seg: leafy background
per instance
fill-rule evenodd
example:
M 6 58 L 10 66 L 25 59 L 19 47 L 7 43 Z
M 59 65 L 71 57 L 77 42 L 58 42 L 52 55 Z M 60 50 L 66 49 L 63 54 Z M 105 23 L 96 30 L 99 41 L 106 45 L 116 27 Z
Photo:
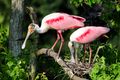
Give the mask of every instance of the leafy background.
M 94 80 L 120 80 L 120 29 L 120 21 L 119 23 L 120 15 L 120 1 L 118 0 L 39 0 L 31 0 L 33 1 L 26 0 L 26 6 L 32 6 L 35 8 L 38 18 L 38 20 L 39 24 L 40 24 L 43 17 L 48 14 L 54 12 L 65 12 L 71 14 L 73 14 L 85 17 L 87 20 L 85 24 L 88 25 L 102 26 L 106 26 L 110 28 L 111 30 L 107 35 L 110 37 L 107 39 L 101 38 L 98 40 L 93 42 L 91 46 L 93 50 L 93 53 L 95 53 L 99 46 L 100 47 L 101 47 L 98 53 L 97 57 L 96 62 L 94 66 L 89 75 L 89 79 Z M 9 30 L 11 7 L 11 1 L 9 0 L 0 0 L 0 79 L 3 80 L 25 80 L 29 79 L 29 55 L 31 51 L 32 38 L 33 40 L 35 35 L 31 36 L 31 41 L 28 41 L 28 44 L 25 50 L 23 50 L 22 55 L 20 55 L 17 59 L 13 58 L 12 54 L 9 51 L 8 43 L 9 37 Z M 37 67 L 37 71 L 36 80 L 69 80 L 69 78 L 60 67 L 52 58 L 48 57 L 47 57 L 43 55 L 43 56 L 38 57 L 37 61 L 38 61 Z M 56 32 L 52 30 L 51 30 L 46 33 L 41 35 L 40 34 L 39 44 L 39 48 L 45 47 L 50 48 L 55 40 L 56 38 Z M 69 30 L 65 32 L 64 31 L 63 35 L 65 39 L 65 45 L 62 50 L 61 56 L 65 59 L 69 59 L 70 53 L 69 55 L 69 50 L 67 46 L 67 43 L 69 39 L 69 35 L 75 30 Z M 27 21 L 24 26 L 23 33 L 23 35 L 25 35 L 27 30 L 27 26 L 30 22 L 30 19 L 27 13 L 25 13 L 25 18 Z M 56 52 L 58 49 L 59 45 L 59 43 L 55 49 Z

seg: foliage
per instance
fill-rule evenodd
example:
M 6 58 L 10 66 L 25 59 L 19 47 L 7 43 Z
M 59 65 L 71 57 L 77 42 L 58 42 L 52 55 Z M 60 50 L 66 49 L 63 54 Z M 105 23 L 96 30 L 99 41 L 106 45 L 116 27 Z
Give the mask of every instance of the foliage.
M 41 73 L 40 73 L 36 76 L 35 80 L 40 80 L 38 79 L 43 80 L 48 80 L 48 79 L 45 74 L 45 72 Z
M 6 29 L 6 26 L 3 30 L 0 26 L 1 29 L 0 30 L 1 31 L 0 36 L 0 64 L 1 62 L 0 71 L 0 79 L 4 80 L 8 80 L 9 79 L 10 80 L 23 79 L 28 76 L 26 76 L 25 65 L 26 64 L 25 61 L 22 59 L 14 59 L 10 53 L 9 52 L 9 51 L 6 46 L 8 42 L 7 43 L 8 39 L 8 29 Z
M 10 15 L 9 17 L 10 13 L 10 0 L 7 0 L 3 1 L 5 0 L 0 0 L 0 25 L 3 24 L 5 25 L 9 23 Z
M 120 4 L 119 6 L 120 2 L 117 0 L 110 0 L 112 1 L 106 0 L 70 0 L 70 3 L 73 4 L 77 7 L 81 5 L 82 7 L 84 3 L 85 4 L 86 4 L 92 7 L 94 4 L 98 4 L 103 5 L 104 8 L 110 8 L 108 10 L 112 8 L 113 9 L 117 8 L 115 9 L 118 11 L 120 11 Z M 114 5 L 113 6 L 113 4 L 114 4 Z
M 104 45 L 104 47 L 99 55 L 99 56 L 103 55 L 106 59 L 106 63 L 109 64 L 117 63 L 120 62 L 119 55 L 120 55 L 118 49 L 116 49 L 113 45 L 109 43 L 109 44 Z
M 97 3 L 95 4 L 101 3 L 101 0 L 70 0 L 70 3 L 73 4 L 78 7 L 80 4 L 82 7 L 83 3 L 84 3 L 90 6 L 92 6 L 92 4 L 93 4 Z
M 8 44 L 6 42 L 8 39 L 8 27 L 2 28 L 0 25 L 0 47 L 1 49 L 5 47 L 2 47 Z
M 27 79 L 28 75 L 28 71 L 27 73 L 25 66 L 26 68 L 25 63 L 26 65 L 26 61 L 21 59 L 19 60 L 20 59 L 15 59 L 11 57 L 10 59 L 10 54 L 8 59 L 8 57 L 5 58 L 9 60 L 5 61 L 7 62 L 6 65 L 6 71 L 4 71 L 8 74 L 9 78 L 10 76 L 12 80 L 16 80 L 20 79 L 18 80 L 23 79 Z
M 86 13 L 91 15 L 89 16 L 94 16 L 96 13 L 96 17 L 94 19 L 95 22 L 97 17 L 98 18 L 99 16 L 99 19 L 104 20 L 104 21 L 106 24 L 107 25 L 103 25 L 108 27 L 111 28 L 110 37 L 111 38 L 110 41 L 112 44 L 113 45 L 118 49 L 120 48 L 120 43 L 118 43 L 118 41 L 120 42 L 120 39 L 117 38 L 120 37 L 120 26 L 119 22 L 120 16 L 119 17 L 120 13 L 120 1 L 118 0 L 110 0 L 112 1 L 108 0 L 70 0 L 71 4 L 73 4 L 78 7 L 81 6 L 84 8 L 85 13 L 88 12 Z M 89 11 L 89 8 L 90 6 L 90 10 L 91 9 L 93 10 Z M 94 25 L 95 25 L 95 23 L 91 24 Z M 89 7 L 85 7 L 87 6 L 85 5 L 89 6 Z M 100 27 L 102 25 L 101 23 Z M 98 6 L 95 6 L 96 5 Z
M 94 80 L 119 80 L 120 78 L 120 70 L 119 72 L 120 68 L 120 63 L 113 64 L 109 65 L 106 65 L 105 58 L 106 57 L 101 57 L 97 63 L 95 64 L 94 65 L 94 66 L 90 74 L 91 79 Z
M 117 49 L 116 48 L 111 45 L 113 44 L 108 43 L 100 46 L 99 45 L 100 49 L 98 52 L 100 54 L 96 56 L 98 56 L 96 60 L 96 62 L 93 67 L 91 71 L 90 76 L 92 80 L 119 80 L 120 78 L 120 71 L 119 73 L 120 67 L 120 61 L 118 57 L 119 53 Z M 100 57 L 101 55 L 101 59 Z

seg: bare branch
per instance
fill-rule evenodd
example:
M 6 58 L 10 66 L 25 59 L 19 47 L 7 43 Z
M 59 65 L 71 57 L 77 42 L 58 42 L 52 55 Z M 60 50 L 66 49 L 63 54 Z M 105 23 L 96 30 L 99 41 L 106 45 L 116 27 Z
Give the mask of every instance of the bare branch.
M 36 55 L 33 53 L 31 53 L 30 56 L 30 65 L 29 76 L 29 80 L 34 80 L 35 79 L 36 71 Z M 27 7 L 28 13 L 32 22 L 33 23 L 37 23 L 37 16 L 33 8 L 31 7 Z M 38 35 L 36 35 L 36 39 L 37 38 L 34 43 L 34 44 L 37 44 L 35 45 L 34 45 L 35 48 L 34 49 L 38 47 L 36 45 L 37 45 L 38 41 Z
M 28 12 L 32 21 L 32 23 L 37 23 L 37 16 L 34 9 L 32 8 L 34 7 L 27 7 L 27 8 L 29 12 Z
M 79 76 L 74 75 L 72 71 L 61 58 L 62 57 L 57 58 L 57 53 L 56 53 L 52 50 L 44 48 L 43 48 L 39 50 L 38 50 L 36 54 L 38 56 L 44 54 L 53 58 L 54 58 L 54 59 L 62 68 L 63 70 L 64 68 L 65 73 L 69 75 L 68 76 L 71 78 L 69 79 L 76 80 L 86 80 L 88 79 L 77 77 Z

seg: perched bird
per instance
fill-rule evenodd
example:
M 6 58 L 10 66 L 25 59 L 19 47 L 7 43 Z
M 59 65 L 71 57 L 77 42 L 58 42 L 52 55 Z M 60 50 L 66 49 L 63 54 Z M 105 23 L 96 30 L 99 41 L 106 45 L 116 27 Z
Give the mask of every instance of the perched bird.
M 58 30 L 57 31 L 57 38 L 51 49 L 55 49 L 54 48 L 56 45 L 59 39 L 61 39 L 61 42 L 60 47 L 58 52 L 58 56 L 59 56 L 62 46 L 64 42 L 63 35 L 62 37 L 62 32 L 65 30 L 77 28 L 83 27 L 84 26 L 84 22 L 87 20 L 85 18 L 73 15 L 71 15 L 64 13 L 52 13 L 48 15 L 43 18 L 41 23 L 41 27 L 40 27 L 36 24 L 35 23 L 31 23 L 28 27 L 28 30 L 27 35 L 24 42 L 22 46 L 22 49 L 24 49 L 26 44 L 26 42 L 30 35 L 35 31 L 41 34 L 46 32 L 50 29 Z
M 110 29 L 106 27 L 97 26 L 99 27 L 95 26 L 85 26 L 87 27 L 80 28 L 73 32 L 70 36 L 70 41 L 68 42 L 68 46 L 70 50 L 71 54 L 71 62 L 76 63 L 77 58 L 75 61 L 75 59 L 76 57 L 74 56 L 78 54 L 76 52 L 75 54 L 75 49 L 79 47 L 75 45 L 80 43 L 81 44 L 91 43 L 90 42 L 94 41 L 94 40 L 102 35 L 103 35 L 110 31 Z M 89 45 L 90 52 L 89 61 L 89 65 L 91 63 L 91 59 L 92 53 L 90 46 Z

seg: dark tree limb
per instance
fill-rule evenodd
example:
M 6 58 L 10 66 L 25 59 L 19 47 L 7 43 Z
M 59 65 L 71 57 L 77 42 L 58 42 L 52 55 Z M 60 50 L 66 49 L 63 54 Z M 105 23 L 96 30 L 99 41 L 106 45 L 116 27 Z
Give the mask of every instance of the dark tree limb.
M 37 20 L 37 16 L 33 8 L 31 7 L 27 7 L 29 16 L 30 16 L 30 18 L 32 21 L 32 23 L 38 23 Z
M 29 80 L 35 80 L 36 72 L 36 55 L 33 53 L 31 53 L 30 56 L 30 64 L 29 62 L 30 66 L 29 64 L 30 68 L 29 75 Z
M 77 77 L 79 76 L 74 75 L 72 71 L 60 57 L 58 59 L 57 57 L 57 53 L 56 53 L 52 50 L 44 48 L 43 48 L 39 50 L 38 50 L 36 54 L 38 56 L 44 54 L 53 58 L 54 58 L 54 59 L 62 68 L 65 72 L 67 74 L 69 74 L 67 75 L 71 78 L 69 79 L 76 80 L 86 80 L 88 79 Z
M 29 80 L 35 80 L 36 72 L 36 55 L 33 53 L 31 53 L 30 56 L 30 60 L 29 67 L 30 65 L 29 76 Z M 31 7 L 27 7 L 28 13 L 32 22 L 33 23 L 37 23 L 37 17 L 35 12 L 33 8 Z M 37 49 L 38 39 L 38 35 L 36 34 L 35 38 L 36 36 L 36 40 L 34 42 L 35 46 L 34 44 L 34 49 L 32 50 L 36 50 Z

